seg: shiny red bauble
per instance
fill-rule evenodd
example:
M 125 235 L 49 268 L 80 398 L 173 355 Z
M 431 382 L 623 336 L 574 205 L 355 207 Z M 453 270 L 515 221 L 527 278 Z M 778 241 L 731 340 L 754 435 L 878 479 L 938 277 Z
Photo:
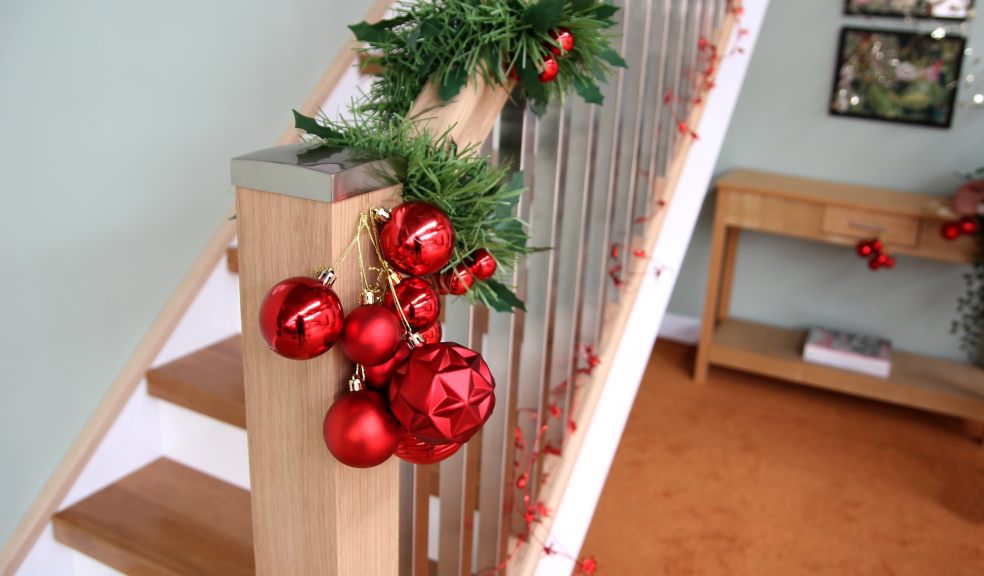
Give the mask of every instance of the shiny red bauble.
M 376 304 L 364 304 L 354 309 L 346 316 L 341 335 L 341 342 L 345 355 L 355 363 L 366 365 L 378 365 L 390 359 L 395 353 L 401 341 L 402 331 L 400 323 L 395 313 L 389 309 Z
M 497 268 L 497 263 L 493 256 L 485 249 L 480 249 L 473 252 L 467 260 L 469 268 L 475 278 L 479 280 L 487 280 L 493 276 Z
M 402 307 L 403 313 L 411 327 L 416 330 L 430 326 L 438 319 L 440 312 L 440 304 L 439 295 L 431 283 L 421 278 L 412 277 L 405 279 L 395 286 L 396 297 Z M 395 310 L 395 304 L 392 291 L 387 291 L 383 304 L 388 308 Z
M 446 459 L 455 453 L 460 449 L 461 444 L 455 443 L 436 445 L 419 440 L 410 433 L 404 433 L 394 453 L 399 458 L 409 463 L 425 465 L 437 463 Z
M 962 234 L 970 235 L 974 234 L 978 231 L 979 225 L 977 219 L 971 216 L 963 216 L 957 223 Z
M 550 32 L 550 35 L 553 39 L 555 43 L 551 45 L 550 50 L 555 55 L 560 56 L 572 50 L 574 46 L 574 37 L 570 30 L 563 28 L 559 28 Z
M 323 424 L 323 434 L 326 445 L 334 457 L 344 464 L 358 468 L 367 468 L 381 464 L 393 454 L 399 443 L 403 432 L 389 410 L 385 397 L 376 391 L 362 390 L 345 394 L 337 399 L 327 411 Z
M 470 289 L 474 282 L 474 277 L 470 269 L 465 265 L 460 265 L 456 268 L 448 271 L 441 275 L 439 281 L 439 285 L 442 293 L 456 295 L 463 295 Z
M 944 222 L 940 228 L 940 233 L 943 238 L 947 240 L 954 240 L 961 235 L 961 228 L 958 222 Z
M 391 211 L 389 219 L 384 223 L 379 231 L 380 248 L 385 259 L 396 270 L 412 276 L 422 276 L 436 272 L 446 266 L 452 255 L 455 238 L 455 233 L 451 222 L 447 215 L 435 206 L 422 202 L 407 202 L 398 206 Z
M 314 278 L 294 277 L 279 282 L 265 296 L 260 306 L 259 325 L 262 336 L 271 349 L 282 356 L 298 360 L 313 358 L 329 350 L 339 338 L 344 320 L 344 313 L 339 299 L 333 290 Z
M 427 344 L 431 344 L 440 342 L 443 335 L 443 329 L 440 322 L 435 322 L 430 326 L 418 332 Z
M 538 77 L 541 83 L 548 83 L 553 81 L 557 76 L 559 72 L 559 65 L 556 59 L 550 55 L 544 57 L 542 70 Z
M 364 366 L 364 377 L 363 381 L 366 386 L 373 389 L 381 390 L 386 388 L 389 384 L 396 368 L 407 360 L 411 352 L 409 345 L 405 341 L 398 346 L 396 353 L 391 358 L 380 364 L 374 365 Z
M 465 443 L 478 431 L 491 414 L 495 404 L 494 380 L 486 363 L 477 352 L 455 343 L 426 344 L 411 353 L 409 360 L 396 369 L 390 387 L 391 411 L 406 430 L 421 440 L 433 444 Z
M 870 256 L 874 253 L 874 249 L 869 241 L 861 240 L 856 246 L 856 251 L 858 255 L 863 258 L 866 258 Z

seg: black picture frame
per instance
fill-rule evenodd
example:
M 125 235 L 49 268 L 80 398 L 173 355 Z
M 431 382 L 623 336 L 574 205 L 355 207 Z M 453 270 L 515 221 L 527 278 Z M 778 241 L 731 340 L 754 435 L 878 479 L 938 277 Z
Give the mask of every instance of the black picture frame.
M 858 27 L 842 27 L 840 35 L 828 108 L 830 115 L 926 126 L 945 129 L 951 127 L 954 113 L 966 40 L 963 36 L 948 35 L 938 38 L 926 33 Z M 876 43 L 885 46 L 879 58 Z M 930 66 L 925 65 L 928 59 L 935 59 Z
M 891 6 L 891 0 L 844 0 L 843 9 L 846 16 L 861 16 L 885 18 L 909 18 L 954 21 L 966 21 L 973 12 L 975 0 L 948 0 L 952 1 L 966 1 L 963 15 L 951 16 L 943 9 L 934 14 L 933 9 L 934 2 L 930 0 L 915 0 L 915 7 L 910 10 L 904 10 Z

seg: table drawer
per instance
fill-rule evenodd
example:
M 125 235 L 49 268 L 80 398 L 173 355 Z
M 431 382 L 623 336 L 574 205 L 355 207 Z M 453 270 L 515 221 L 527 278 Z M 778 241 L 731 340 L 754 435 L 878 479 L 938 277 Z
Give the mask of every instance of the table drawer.
M 918 242 L 920 232 L 921 222 L 920 218 L 873 212 L 862 212 L 856 209 L 838 206 L 826 206 L 824 210 L 821 228 L 822 232 L 848 236 L 860 239 L 880 237 L 889 244 L 908 246 L 915 246 Z

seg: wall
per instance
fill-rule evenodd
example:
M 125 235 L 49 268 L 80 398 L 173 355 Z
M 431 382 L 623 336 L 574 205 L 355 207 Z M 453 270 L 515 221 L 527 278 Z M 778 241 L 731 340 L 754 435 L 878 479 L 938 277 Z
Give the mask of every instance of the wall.
M 115 0 L 93 3 L 50 0 L 0 3 L 0 76 L 3 80 L 0 102 L 0 262 L 4 328 L 0 333 L 0 489 L 0 543 L 6 539 L 232 203 L 227 160 L 237 154 L 270 145 L 290 122 L 290 109 L 303 100 L 347 38 L 346 24 L 359 20 L 370 2 L 307 0 L 137 3 Z
M 770 4 L 716 171 L 717 175 L 738 167 L 925 193 L 948 194 L 959 184 L 953 172 L 984 165 L 984 110 L 965 107 L 956 111 L 953 128 L 946 130 L 829 116 L 826 112 L 834 68 L 840 26 L 878 24 L 905 29 L 902 21 L 880 21 L 843 17 L 841 0 L 817 2 L 783 1 Z M 958 341 L 948 333 L 962 283 L 962 267 L 902 257 L 894 270 L 871 273 L 851 250 L 790 239 L 745 233 L 740 244 L 732 311 L 736 316 L 788 326 L 804 326 L 814 323 L 887 335 L 902 349 L 961 359 Z M 709 233 L 714 199 L 706 203 L 670 305 L 670 313 L 696 317 L 702 314 L 709 250 Z M 984 18 L 969 24 L 966 35 L 977 55 L 984 51 Z

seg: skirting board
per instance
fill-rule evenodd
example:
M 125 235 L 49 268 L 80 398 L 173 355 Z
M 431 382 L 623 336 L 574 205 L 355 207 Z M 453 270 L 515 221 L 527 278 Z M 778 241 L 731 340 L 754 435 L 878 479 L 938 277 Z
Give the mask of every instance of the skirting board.
M 686 344 L 696 345 L 698 341 L 701 327 L 701 320 L 698 318 L 670 313 L 666 313 L 664 317 L 658 333 L 658 338 Z

